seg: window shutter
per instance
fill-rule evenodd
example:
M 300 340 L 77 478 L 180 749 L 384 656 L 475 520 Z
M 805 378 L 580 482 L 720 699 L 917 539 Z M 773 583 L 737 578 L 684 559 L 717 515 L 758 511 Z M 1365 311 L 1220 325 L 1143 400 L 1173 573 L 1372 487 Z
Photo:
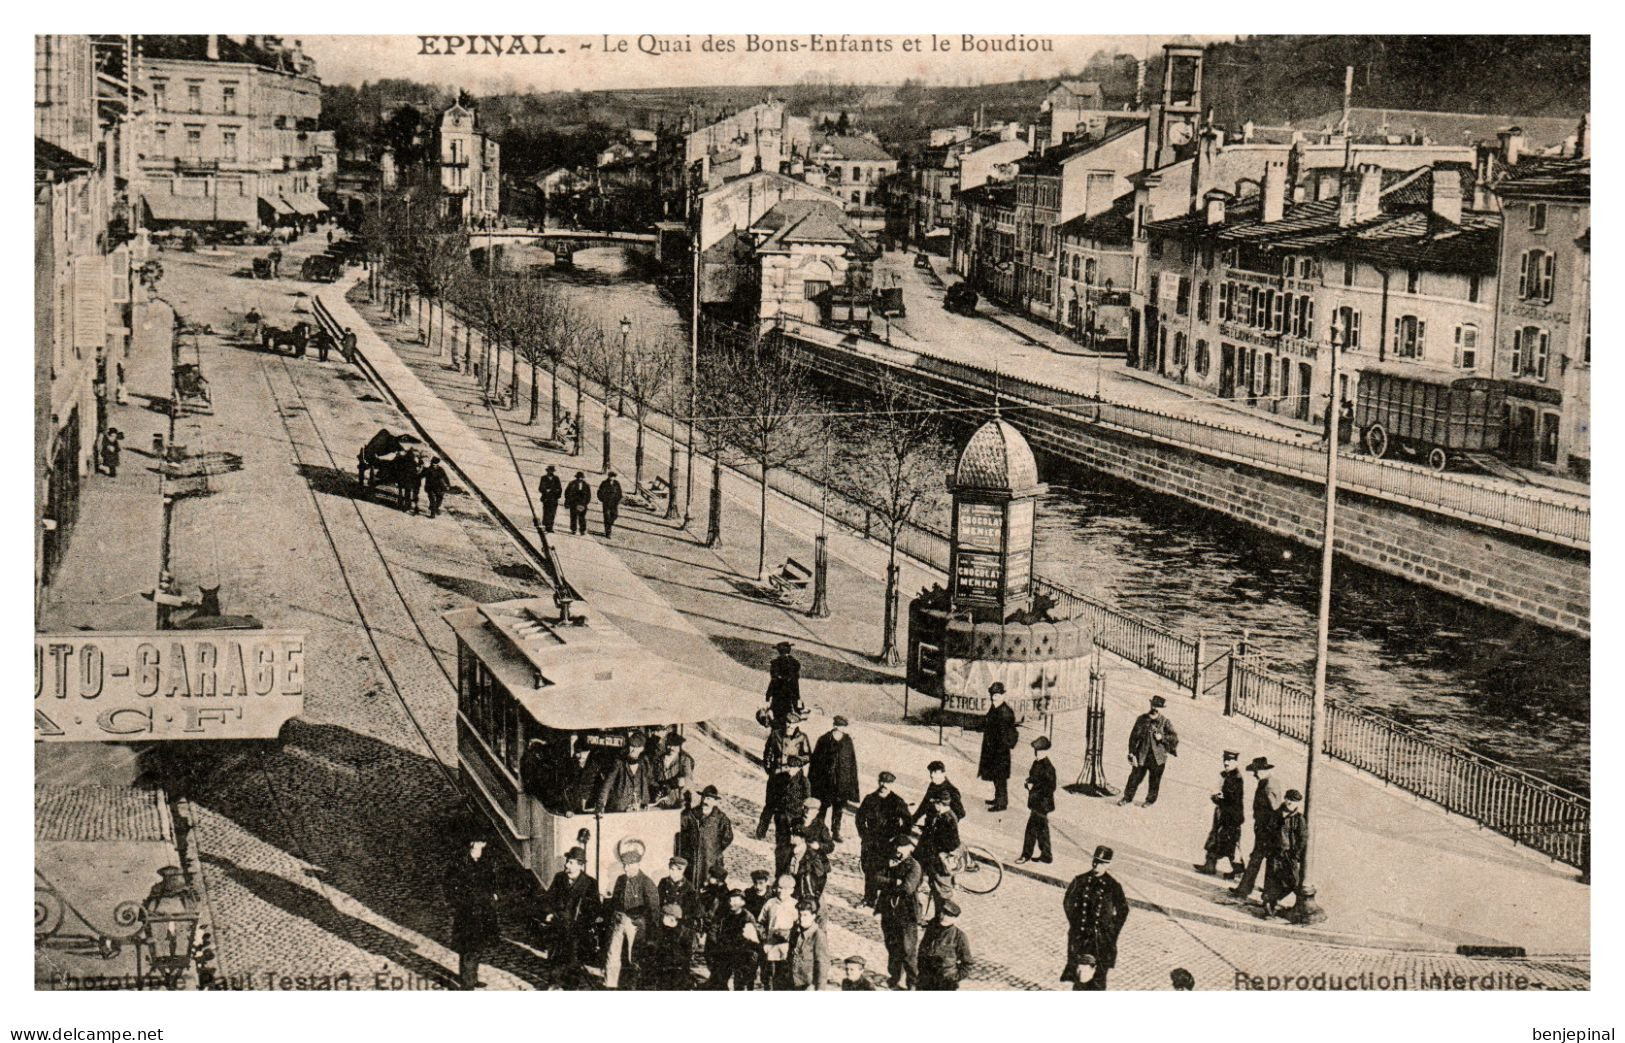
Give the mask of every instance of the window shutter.
M 1393 351 L 1395 355 L 1398 355 L 1401 343 L 1401 320 L 1395 317 L 1393 325 Z
M 1547 379 L 1549 340 L 1549 333 L 1543 330 L 1540 334 L 1539 363 L 1539 378 L 1543 381 Z
M 1513 332 L 1513 340 L 1511 364 L 1511 371 L 1514 376 L 1520 375 L 1522 366 L 1522 347 L 1523 331 L 1516 328 Z
M 1553 298 L 1554 264 L 1555 254 L 1548 253 L 1543 256 L 1543 268 L 1541 278 L 1541 296 L 1543 300 L 1549 303 Z
M 1422 358 L 1425 353 L 1425 320 L 1417 319 L 1416 326 L 1415 358 Z
M 1528 298 L 1529 265 L 1530 253 L 1526 251 L 1520 255 L 1520 270 L 1518 288 L 1519 299 Z
M 1305 316 L 1303 336 L 1306 340 L 1313 340 L 1314 336 L 1314 300 L 1305 298 Z

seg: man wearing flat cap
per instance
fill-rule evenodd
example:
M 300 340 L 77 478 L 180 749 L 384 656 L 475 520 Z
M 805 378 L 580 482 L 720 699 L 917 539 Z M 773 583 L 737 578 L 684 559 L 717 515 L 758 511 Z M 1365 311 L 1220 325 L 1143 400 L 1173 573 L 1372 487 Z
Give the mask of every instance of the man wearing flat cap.
M 701 793 L 698 807 L 685 808 L 680 819 L 678 850 L 688 861 L 688 880 L 696 886 L 702 886 L 711 871 L 725 867 L 725 853 L 735 840 L 731 821 L 720 806 L 720 793 L 715 785 L 707 785 Z
M 958 991 L 959 983 L 967 976 L 972 963 L 972 956 L 968 939 L 957 923 L 961 910 L 953 900 L 945 898 L 938 903 L 938 914 L 935 920 L 926 927 L 919 945 L 920 991 Z
M 758 824 L 757 838 L 765 838 L 767 824 L 770 819 L 774 826 L 776 849 L 788 846 L 790 832 L 803 819 L 806 802 L 810 795 L 804 760 L 800 755 L 792 755 L 786 759 L 781 771 L 769 778 L 762 817 Z
M 557 872 L 543 897 L 543 925 L 550 962 L 566 986 L 582 982 L 581 965 L 597 957 L 597 923 L 601 922 L 599 892 L 596 880 L 585 872 L 586 852 L 578 846 L 567 851 L 564 868 Z
M 1120 804 L 1126 805 L 1131 803 L 1141 781 L 1149 777 L 1149 784 L 1144 807 L 1152 806 L 1158 798 L 1161 779 L 1168 756 L 1177 756 L 1178 736 L 1172 724 L 1162 713 L 1166 701 L 1161 695 L 1152 697 L 1149 709 L 1137 718 L 1132 728 L 1128 748 L 1128 757 L 1131 769 Z
M 858 767 L 853 740 L 846 730 L 850 724 L 845 716 L 837 715 L 833 720 L 831 729 L 819 738 L 812 752 L 809 779 L 812 795 L 821 801 L 819 822 L 829 821 L 833 842 L 839 845 L 846 803 L 856 803 L 860 798 Z
M 1271 777 L 1274 767 L 1266 757 L 1258 756 L 1250 762 L 1246 770 L 1254 775 L 1256 782 L 1252 805 L 1253 847 L 1239 881 L 1232 891 L 1238 898 L 1246 899 L 1250 897 L 1267 860 L 1271 858 L 1276 844 L 1277 832 L 1277 814 L 1282 801 L 1278 787 Z
M 860 840 L 860 860 L 865 882 L 860 905 L 874 905 L 892 850 L 893 839 L 908 829 L 912 818 L 905 800 L 891 788 L 897 779 L 893 773 L 885 770 L 879 774 L 877 788 L 864 798 L 855 816 Z
M 993 783 L 994 795 L 988 806 L 991 812 L 1004 811 L 1008 806 L 1008 781 L 1012 771 L 1011 752 L 1020 740 L 1014 712 L 1005 700 L 1005 685 L 1001 682 L 993 682 L 989 688 L 989 708 L 984 718 L 977 777 Z
M 651 766 L 642 760 L 647 741 L 643 733 L 634 731 L 627 738 L 623 756 L 600 784 L 596 806 L 599 813 L 604 814 L 643 810 L 652 803 L 653 783 Z
M 797 905 L 797 921 L 790 933 L 788 963 L 789 987 L 795 991 L 820 991 L 824 989 L 829 965 L 828 946 L 825 931 L 819 918 L 820 902 L 811 898 L 803 898 Z
M 1060 980 L 1075 983 L 1075 989 L 1083 991 L 1101 991 L 1106 989 L 1108 972 L 1116 963 L 1118 938 L 1130 911 L 1123 889 L 1107 870 L 1114 856 L 1111 848 L 1101 845 L 1095 849 L 1091 869 L 1075 877 L 1068 887 L 1063 900 L 1063 910 L 1069 926 L 1067 945 L 1067 963 Z M 1077 967 L 1084 955 L 1094 958 L 1094 976 L 1081 982 Z
M 953 813 L 950 796 L 945 792 L 940 792 L 932 798 L 932 809 L 920 826 L 920 839 L 916 855 L 925 873 L 934 895 L 940 899 L 953 890 L 953 867 L 955 857 L 962 843 L 958 826 L 959 819 Z
M 956 818 L 962 821 L 966 815 L 960 792 L 955 784 L 949 780 L 945 764 L 942 760 L 933 760 L 927 766 L 929 781 L 925 793 L 915 811 L 913 819 L 917 824 L 931 813 L 937 796 L 945 794 L 949 797 L 949 805 Z
M 1302 883 L 1302 867 L 1307 845 L 1307 823 L 1302 811 L 1302 794 L 1293 788 L 1285 792 L 1277 817 L 1275 845 L 1271 853 L 1262 900 L 1265 918 L 1279 915 L 1278 903 L 1288 895 L 1296 895 Z
M 689 864 L 687 859 L 680 855 L 673 855 L 668 862 L 668 875 L 658 882 L 658 892 L 661 908 L 675 904 L 680 907 L 685 924 L 693 930 L 700 910 L 700 900 L 699 889 L 693 886 L 687 879 Z
M 623 875 L 616 880 L 607 908 L 612 924 L 605 965 L 604 986 L 609 989 L 618 989 L 623 964 L 636 972 L 649 929 L 661 917 L 661 905 L 657 883 L 644 873 L 641 865 L 646 847 L 640 840 L 625 838 L 616 845 L 616 853 L 623 866 Z
M 792 653 L 792 645 L 787 641 L 781 641 L 776 646 L 777 655 L 770 665 L 770 681 L 765 695 L 776 727 L 781 726 L 786 719 L 799 711 L 801 704 L 801 693 L 799 685 L 800 671 L 800 662 Z
M 711 971 L 709 989 L 724 991 L 731 987 L 736 991 L 746 991 L 754 988 L 760 938 L 756 919 L 746 906 L 744 893 L 736 889 L 728 893 L 725 906 L 716 916 L 707 937 L 706 955 Z
M 1055 810 L 1055 793 L 1058 781 L 1056 771 L 1048 756 L 1052 743 L 1047 736 L 1038 736 L 1032 741 L 1033 759 L 1025 784 L 1028 794 L 1027 800 L 1029 817 L 1025 831 L 1022 852 L 1016 863 L 1026 863 L 1033 859 L 1035 852 L 1039 863 L 1052 863 L 1053 856 L 1048 816 Z
M 1239 754 L 1228 750 L 1223 753 L 1220 789 L 1210 796 L 1214 807 L 1210 831 L 1204 844 L 1205 863 L 1193 866 L 1200 873 L 1211 876 L 1218 875 L 1217 862 L 1221 859 L 1228 861 L 1230 867 L 1228 876 L 1237 877 L 1244 865 L 1239 851 L 1244 817 L 1244 787 L 1239 768 Z
M 920 906 L 919 896 L 923 883 L 923 871 L 913 856 L 916 841 L 910 834 L 904 834 L 895 838 L 875 908 L 876 914 L 880 917 L 884 942 L 887 951 L 889 984 L 892 989 L 917 989 L 919 984 L 918 953 Z
M 796 893 L 799 898 L 811 898 L 821 900 L 829 871 L 828 852 L 833 848 L 827 829 L 817 819 L 819 804 L 816 798 L 808 797 L 805 802 L 803 821 L 792 828 L 786 845 L 776 851 L 776 868 L 781 875 L 787 874 L 795 878 L 797 884 Z
M 639 984 L 641 989 L 660 991 L 687 991 L 693 987 L 692 962 L 694 951 L 694 935 L 682 906 L 675 902 L 663 904 L 659 923 L 651 930 L 643 961 L 644 974 Z

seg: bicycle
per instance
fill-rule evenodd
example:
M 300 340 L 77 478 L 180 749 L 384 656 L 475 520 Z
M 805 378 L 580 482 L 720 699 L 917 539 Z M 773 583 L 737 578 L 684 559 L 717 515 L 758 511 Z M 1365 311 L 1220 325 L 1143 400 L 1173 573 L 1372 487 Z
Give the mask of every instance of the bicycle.
M 1001 861 L 985 849 L 977 845 L 963 844 L 955 854 L 952 866 L 952 878 L 956 886 L 971 894 L 980 895 L 990 894 L 1001 885 L 1004 873 L 1004 867 Z

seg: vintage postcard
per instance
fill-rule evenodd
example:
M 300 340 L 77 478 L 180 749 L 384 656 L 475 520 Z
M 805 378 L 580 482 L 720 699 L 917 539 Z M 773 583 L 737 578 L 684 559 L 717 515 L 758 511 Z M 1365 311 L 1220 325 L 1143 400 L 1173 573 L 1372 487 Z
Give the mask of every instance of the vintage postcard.
M 920 990 L 1477 991 L 1591 989 L 1590 39 L 1570 36 L 291 35 L 41 35 L 34 38 L 34 988 L 38 990 Z

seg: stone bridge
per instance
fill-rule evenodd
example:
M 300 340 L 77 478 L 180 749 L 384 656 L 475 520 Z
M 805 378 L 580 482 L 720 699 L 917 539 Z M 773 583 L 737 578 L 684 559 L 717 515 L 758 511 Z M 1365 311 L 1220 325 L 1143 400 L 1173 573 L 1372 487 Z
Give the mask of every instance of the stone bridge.
M 471 252 L 483 251 L 492 247 L 531 245 L 556 253 L 563 247 L 572 250 L 613 245 L 655 246 L 658 237 L 653 233 L 642 233 L 621 231 L 553 230 L 535 232 L 516 229 L 472 230 L 468 233 Z

